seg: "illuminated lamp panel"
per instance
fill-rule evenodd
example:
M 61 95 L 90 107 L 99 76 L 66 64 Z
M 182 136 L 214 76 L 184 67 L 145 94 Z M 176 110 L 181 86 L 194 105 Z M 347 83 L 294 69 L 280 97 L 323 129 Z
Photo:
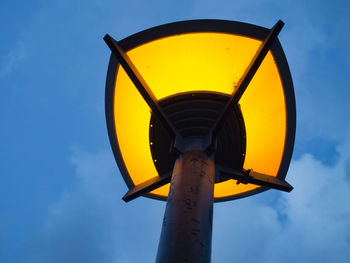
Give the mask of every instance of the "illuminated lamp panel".
M 151 114 L 150 109 L 132 82 L 128 77 L 123 68 L 119 66 L 116 81 L 116 86 L 114 100 L 114 115 L 118 144 L 122 157 L 132 181 L 136 185 L 141 183 L 157 175 L 158 174 L 152 160 L 149 144 L 149 123 Z
M 163 196 L 167 197 L 169 192 L 170 187 L 170 183 L 169 183 L 149 193 L 161 196 Z
M 131 59 L 158 99 L 179 93 L 194 91 L 213 91 L 222 93 L 231 94 L 235 86 L 243 74 L 257 50 L 261 42 L 253 39 L 229 34 L 217 33 L 192 33 L 168 37 L 150 42 L 133 49 L 127 52 Z M 284 148 L 284 137 L 286 125 L 284 97 L 277 69 L 271 54 L 269 53 L 247 89 L 240 102 L 247 132 L 247 153 L 244 168 L 276 176 Z M 157 175 L 149 145 L 149 133 L 150 109 L 122 68 L 118 68 L 114 101 L 115 109 L 114 116 L 117 129 L 117 139 L 123 160 L 133 183 L 137 185 Z M 237 185 L 235 180 L 230 180 L 215 185 L 214 198 L 230 196 L 255 189 L 256 185 Z M 169 184 L 150 192 L 153 194 L 167 197 L 169 189 Z
M 233 93 L 234 85 L 237 83 L 256 52 L 261 42 L 256 40 L 231 34 L 215 33 L 192 33 L 168 37 L 150 42 L 131 50 L 127 53 L 151 88 L 158 100 L 174 94 L 192 91 L 211 91 L 229 94 Z
M 246 129 L 246 154 L 244 166 L 245 169 L 252 169 L 255 171 L 273 176 L 277 176 L 282 158 L 284 148 L 286 132 L 286 113 L 285 100 L 283 88 L 279 73 L 271 52 L 269 52 L 262 63 L 242 97 L 240 103 Z
M 246 131 L 246 153 L 244 165 L 244 169 L 252 169 L 258 172 L 274 176 L 277 176 L 283 154 L 286 130 L 286 115 L 284 94 L 280 76 L 271 52 L 269 52 L 265 58 L 239 102 L 244 120 Z M 221 198 L 243 193 L 258 188 L 259 186 L 248 184 L 236 184 L 236 180 L 229 180 L 224 182 L 216 184 L 214 190 L 214 198 Z

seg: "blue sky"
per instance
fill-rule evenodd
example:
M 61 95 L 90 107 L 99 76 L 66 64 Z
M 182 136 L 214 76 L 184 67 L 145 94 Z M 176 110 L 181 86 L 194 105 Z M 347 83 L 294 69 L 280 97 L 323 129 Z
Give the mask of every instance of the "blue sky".
M 0 262 L 8 263 L 75 262 L 153 262 L 155 258 L 165 203 L 144 198 L 126 204 L 120 199 L 127 190 L 114 161 L 108 140 L 104 115 L 104 89 L 107 66 L 110 52 L 101 38 L 107 33 L 118 39 L 150 27 L 174 21 L 203 18 L 236 20 L 270 27 L 280 18 L 286 23 L 279 37 L 289 62 L 295 87 L 297 110 L 297 131 L 295 149 L 287 179 L 295 188 L 291 193 L 286 194 L 271 190 L 259 195 L 231 202 L 215 204 L 214 211 L 213 245 L 212 262 L 329 262 L 347 262 L 350 255 L 350 132 L 350 88 L 350 1 L 276 1 L 272 0 L 234 1 L 224 0 L 130 1 L 99 1 L 95 0 L 77 1 L 18 1 L 2 0 L 0 4 L 0 112 L 1 128 L 0 241 Z

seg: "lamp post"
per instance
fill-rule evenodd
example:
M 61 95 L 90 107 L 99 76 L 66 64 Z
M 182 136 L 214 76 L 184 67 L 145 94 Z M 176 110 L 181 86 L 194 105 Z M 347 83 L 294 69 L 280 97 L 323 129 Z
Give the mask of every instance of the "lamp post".
M 214 162 L 206 153 L 199 149 L 189 149 L 179 156 L 175 163 L 173 171 L 169 195 L 163 221 L 162 231 L 159 243 L 157 258 L 156 263 L 175 262 L 210 262 L 211 254 L 212 225 L 213 215 L 213 194 L 215 178 Z
M 129 188 L 123 199 L 129 201 L 141 195 L 167 201 L 156 262 L 210 262 L 211 248 L 213 202 L 230 200 L 255 194 L 271 188 L 289 192 L 294 188 L 284 181 L 293 150 L 295 127 L 295 106 L 293 86 L 287 62 L 277 37 L 284 24 L 279 20 L 271 30 L 239 22 L 216 20 L 191 20 L 164 25 L 143 31 L 118 42 L 107 34 L 104 39 L 112 52 L 106 82 L 106 119 L 111 146 L 120 170 Z

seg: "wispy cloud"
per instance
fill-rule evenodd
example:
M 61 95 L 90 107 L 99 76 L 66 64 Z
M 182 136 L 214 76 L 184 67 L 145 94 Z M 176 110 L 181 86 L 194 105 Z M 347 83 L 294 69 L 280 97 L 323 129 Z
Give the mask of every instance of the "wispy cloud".
M 349 257 L 350 228 L 349 194 L 350 173 L 349 142 L 345 135 L 350 132 L 350 109 L 348 105 L 349 91 L 350 50 L 347 45 L 350 34 L 346 34 L 350 19 L 347 13 L 349 5 L 347 1 L 334 1 L 325 5 L 319 1 L 261 1 L 197 0 L 188 5 L 188 1 L 170 5 L 161 0 L 132 2 L 118 1 L 98 2 L 94 0 L 93 4 L 81 1 L 75 4 L 70 1 L 43 2 L 20 34 L 22 43 L 0 59 L 0 78 L 11 75 L 24 60 L 29 77 L 21 81 L 26 82 L 33 79 L 30 85 L 33 96 L 29 99 L 37 104 L 47 92 L 51 105 L 56 105 L 49 116 L 62 116 L 59 123 L 65 127 L 72 126 L 68 133 L 81 129 L 82 117 L 69 119 L 69 115 L 76 113 L 76 107 L 82 107 L 83 100 L 90 108 L 97 96 L 96 87 L 102 87 L 109 53 L 101 38 L 106 31 L 119 39 L 147 27 L 177 20 L 200 18 L 213 18 L 239 20 L 269 27 L 280 18 L 287 23 L 280 37 L 292 70 L 296 90 L 298 114 L 298 136 L 305 138 L 321 137 L 334 139 L 339 144 L 336 164 L 332 166 L 324 165 L 312 155 L 307 154 L 292 162 L 287 180 L 296 188 L 291 194 L 277 194 L 272 191 L 260 195 L 215 206 L 213 254 L 213 262 L 277 262 L 303 262 L 307 261 L 338 262 L 347 262 Z M 76 168 L 72 176 L 72 184 L 48 209 L 43 228 L 33 237 L 33 231 L 26 240 L 30 240 L 16 255 L 18 262 L 102 262 L 153 262 L 156 254 L 164 207 L 160 202 L 143 198 L 124 205 L 120 198 L 127 190 L 118 172 L 110 151 L 86 152 L 78 150 L 72 153 L 71 162 Z M 28 148 L 28 156 L 36 154 L 51 166 L 53 157 L 47 158 L 45 153 Z M 68 145 L 80 135 L 75 135 L 68 138 L 57 136 L 57 144 Z M 67 114 L 54 103 L 66 106 L 67 99 L 74 105 Z M 83 129 L 92 139 L 100 136 L 95 130 Z M 34 113 L 31 122 L 43 123 L 42 115 Z M 30 208 L 38 212 L 36 200 L 30 200 Z M 26 96 L 27 85 L 19 85 L 22 89 L 18 94 Z M 13 173 L 14 162 L 9 165 L 8 174 Z M 58 127 L 54 121 L 44 125 Z M 25 166 L 19 173 L 28 174 Z M 40 182 L 40 177 L 36 177 L 32 184 Z M 89 111 L 84 110 L 87 117 L 92 119 Z M 39 215 L 29 219 L 40 221 Z M 57 86 L 48 88 L 47 82 Z M 57 90 L 64 95 L 57 98 Z M 40 113 L 49 107 L 40 107 Z M 21 194 L 27 198 L 29 191 Z M 19 210 L 24 205 L 18 201 Z M 62 160 L 67 156 L 55 156 Z M 43 144 L 47 142 L 35 137 Z M 34 136 L 39 136 L 36 129 Z M 24 137 L 29 141 L 34 138 Z M 88 148 L 94 146 L 83 144 Z M 16 192 L 18 188 L 10 190 Z
M 347 150 L 350 143 L 340 146 L 338 163 L 332 167 L 324 165 L 308 153 L 298 160 L 292 162 L 287 179 L 296 188 L 289 194 L 275 194 L 271 189 L 269 202 L 265 201 L 268 193 L 227 203 L 220 203 L 215 206 L 213 250 L 213 262 L 256 262 L 257 258 L 261 262 L 304 262 L 308 261 L 347 262 L 350 255 L 350 208 L 346 203 L 350 198 L 350 155 Z M 141 198 L 126 205 L 120 198 L 126 189 L 120 177 L 116 172 L 116 166 L 110 152 L 89 153 L 78 151 L 72 155 L 72 162 L 76 167 L 77 185 L 66 192 L 49 208 L 47 218 L 41 233 L 27 249 L 25 256 L 35 262 L 151 262 L 155 259 L 164 207 L 157 201 Z
M 77 182 L 76 187 L 64 192 L 59 200 L 51 205 L 48 211 L 48 215 L 41 233 L 25 249 L 26 262 L 73 262 L 151 262 L 155 256 L 158 241 L 163 210 L 156 201 L 140 199 L 133 203 L 127 205 L 120 199 L 126 190 L 110 152 L 91 153 L 76 151 L 72 156 L 72 162 L 76 167 L 76 176 Z M 138 251 L 134 255 L 127 251 Z
M 261 202 L 258 196 L 237 201 L 230 204 L 217 204 L 214 222 L 214 262 L 256 262 L 257 258 L 261 262 L 315 262 L 319 261 L 326 262 L 347 262 L 350 255 L 350 207 L 346 204 L 350 197 L 350 186 L 349 182 L 350 172 L 349 166 L 350 156 L 346 149 L 350 143 L 340 146 L 340 158 L 337 164 L 333 167 L 326 166 L 309 154 L 305 154 L 301 159 L 292 162 L 289 173 L 287 178 L 295 188 L 291 193 L 279 195 L 273 205 Z
M 8 54 L 3 56 L 1 60 L 0 67 L 0 78 L 7 76 L 13 72 L 17 67 L 19 67 L 21 62 L 25 59 L 26 55 L 23 45 L 19 44 L 18 45 L 16 49 L 11 50 Z
M 216 1 L 202 0 L 195 0 L 194 16 L 204 18 L 214 18 L 236 20 L 255 24 L 270 28 L 280 18 L 286 23 L 279 37 L 287 57 L 290 67 L 295 87 L 296 94 L 298 129 L 298 137 L 306 141 L 316 136 L 341 142 L 350 129 L 350 122 L 343 121 L 350 118 L 350 107 L 348 107 L 348 98 L 350 94 L 348 87 L 350 72 L 350 50 L 348 46 L 349 33 L 348 26 L 350 19 L 345 10 L 349 10 L 349 2 L 339 0 L 331 3 L 315 1 L 263 1 L 259 0 L 249 1 L 236 1 L 220 0 Z

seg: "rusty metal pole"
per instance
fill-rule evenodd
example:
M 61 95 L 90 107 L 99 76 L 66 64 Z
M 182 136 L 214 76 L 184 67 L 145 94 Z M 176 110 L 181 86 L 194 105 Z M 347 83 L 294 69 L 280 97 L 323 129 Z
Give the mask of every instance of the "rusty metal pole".
M 172 176 L 170 189 L 165 212 L 157 256 L 156 263 L 180 263 L 184 262 L 199 263 L 209 263 L 211 260 L 212 226 L 213 216 L 213 197 L 215 168 L 213 160 L 204 152 L 200 150 L 188 150 L 179 156 L 175 163 Z

